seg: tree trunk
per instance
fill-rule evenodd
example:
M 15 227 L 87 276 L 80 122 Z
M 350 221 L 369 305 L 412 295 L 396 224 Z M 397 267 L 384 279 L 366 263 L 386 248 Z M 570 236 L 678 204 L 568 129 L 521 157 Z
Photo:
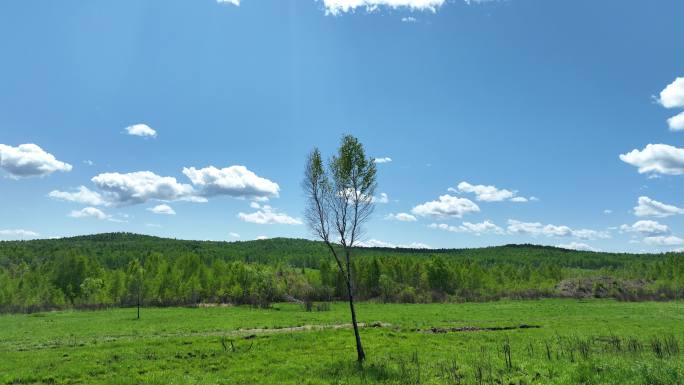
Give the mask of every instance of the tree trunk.
M 349 302 L 351 313 L 353 326 L 355 335 L 357 354 L 357 359 L 359 363 L 363 362 L 365 359 L 365 352 L 364 352 L 358 327 L 355 310 L 351 282 L 347 279 L 347 285 Z
M 140 291 L 138 291 L 137 300 L 137 319 L 140 319 Z

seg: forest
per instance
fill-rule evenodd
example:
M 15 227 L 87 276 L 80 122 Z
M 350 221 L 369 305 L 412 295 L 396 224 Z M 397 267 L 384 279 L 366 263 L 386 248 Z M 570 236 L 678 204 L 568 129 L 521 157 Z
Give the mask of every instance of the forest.
M 0 242 L 0 312 L 30 312 L 68 308 L 87 309 L 140 305 L 158 307 L 209 304 L 230 304 L 269 307 L 271 303 L 290 301 L 304 304 L 310 309 L 317 302 L 343 300 L 346 294 L 343 280 L 323 243 L 300 239 L 279 238 L 238 242 L 193 241 L 161 238 L 127 233 L 111 233 L 58 239 Z M 684 298 L 684 253 L 650 254 L 627 254 L 578 251 L 536 245 L 508 245 L 476 249 L 413 249 L 355 248 L 352 269 L 358 299 L 368 301 L 410 303 L 489 301 L 501 299 L 560 297 L 594 297 L 633 301 L 642 300 L 668 300 Z

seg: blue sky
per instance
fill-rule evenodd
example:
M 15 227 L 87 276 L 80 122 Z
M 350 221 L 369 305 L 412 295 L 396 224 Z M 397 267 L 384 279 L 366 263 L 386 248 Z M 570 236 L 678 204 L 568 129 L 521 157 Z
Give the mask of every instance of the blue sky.
M 189 1 L 87 1 L 6 1 L 0 4 L 0 163 L 0 239 L 24 239 L 116 231 L 126 231 L 189 239 L 242 240 L 276 236 L 311 237 L 301 221 L 304 201 L 300 186 L 306 154 L 316 145 L 329 156 L 345 132 L 359 137 L 370 155 L 390 161 L 379 163 L 378 205 L 368 228 L 366 244 L 444 247 L 474 247 L 512 243 L 533 243 L 615 251 L 667 251 L 684 247 L 684 125 L 684 52 L 681 48 L 684 5 L 680 0 L 626 1 L 295 0 Z

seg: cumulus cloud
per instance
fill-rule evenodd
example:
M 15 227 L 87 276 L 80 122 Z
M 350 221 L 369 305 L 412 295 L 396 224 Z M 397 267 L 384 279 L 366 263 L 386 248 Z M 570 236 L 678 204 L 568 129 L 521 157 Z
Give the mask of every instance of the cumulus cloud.
M 389 198 L 387 193 L 380 193 L 380 195 L 376 197 L 373 197 L 372 200 L 373 203 L 385 204 L 389 203 Z
M 296 225 L 300 225 L 303 223 L 300 219 L 291 217 L 283 213 L 278 212 L 270 206 L 266 205 L 259 205 L 253 202 L 252 207 L 259 209 L 252 213 L 239 213 L 238 218 L 246 222 L 261 224 L 277 224 Z
M 127 205 L 143 203 L 152 200 L 161 200 L 171 201 L 178 200 L 199 201 L 206 200 L 196 196 L 193 187 L 187 184 L 181 184 L 173 177 L 163 177 L 149 171 L 142 171 L 125 174 L 117 173 L 105 173 L 97 175 L 90 180 L 101 190 L 105 192 L 106 199 L 116 205 Z
M 0 144 L 0 167 L 9 173 L 10 177 L 14 179 L 39 176 L 45 176 L 57 171 L 66 172 L 71 171 L 72 167 L 70 164 L 57 160 L 55 156 L 45 151 L 36 144 L 28 143 L 30 144 L 22 144 L 16 147 Z
M 359 242 L 357 245 L 360 247 L 365 247 L 369 248 L 373 247 L 384 248 L 394 248 L 417 249 L 432 249 L 429 245 L 419 242 L 413 242 L 409 244 L 395 244 L 375 239 L 368 239 L 370 240 Z
M 460 218 L 466 214 L 479 212 L 480 210 L 479 206 L 470 200 L 465 198 L 459 198 L 446 194 L 441 196 L 435 201 L 430 201 L 416 206 L 411 210 L 412 214 L 420 216 L 445 217 L 453 217 Z
M 684 130 L 684 112 L 682 112 L 677 115 L 672 117 L 667 120 L 669 128 L 672 131 L 680 131 Z
M 326 14 L 335 15 L 342 13 L 353 12 L 358 8 L 362 8 L 369 12 L 373 12 L 381 7 L 396 9 L 397 8 L 405 8 L 414 11 L 428 11 L 435 12 L 437 8 L 443 5 L 446 0 L 323 0 L 326 12 Z
M 86 218 L 90 217 L 99 219 L 101 220 L 110 219 L 111 217 L 103 212 L 103 211 L 97 208 L 93 207 L 85 207 L 84 209 L 71 211 L 69 216 L 75 218 Z
M 53 199 L 83 204 L 91 206 L 99 206 L 108 205 L 108 202 L 106 202 L 100 193 L 91 190 L 84 186 L 80 186 L 75 192 L 67 192 L 56 190 L 51 191 L 47 196 Z
M 654 173 L 672 175 L 679 175 L 684 174 L 684 149 L 678 148 L 670 145 L 662 144 L 649 144 L 642 150 L 635 149 L 628 153 L 619 155 L 619 157 L 622 161 L 638 168 L 638 173 Z
M 388 163 L 392 162 L 392 158 L 388 157 L 382 157 L 380 158 L 376 158 L 375 157 L 374 162 L 379 164 Z
M 684 245 L 684 239 L 678 238 L 680 237 L 669 235 L 671 236 L 659 236 L 647 237 L 643 239 L 646 244 L 658 246 L 675 246 Z
M 573 237 L 584 240 L 603 239 L 610 238 L 610 234 L 605 231 L 599 231 L 587 229 L 573 229 L 568 226 L 548 224 L 544 225 L 538 222 L 523 222 L 511 219 L 508 221 L 507 232 L 510 234 L 537 236 L 558 237 Z
M 35 238 L 40 235 L 36 232 L 32 231 L 23 229 L 0 229 L 0 237 L 11 239 L 16 239 Z
M 162 204 L 146 209 L 149 211 L 155 214 L 170 215 L 176 215 L 176 213 L 174 209 L 168 205 L 166 204 Z
M 515 192 L 504 189 L 499 189 L 492 185 L 473 185 L 464 181 L 458 184 L 457 189 L 452 189 L 449 191 L 472 193 L 476 195 L 476 201 L 496 202 L 506 200 L 515 197 Z
M 120 173 L 116 172 L 99 174 L 91 179 L 98 191 L 93 191 L 84 186 L 80 186 L 76 191 L 70 192 L 55 190 L 49 194 L 50 198 L 86 204 L 92 206 L 121 206 L 145 203 L 151 200 L 164 201 L 179 201 L 206 202 L 208 197 L 220 195 L 226 195 L 234 197 L 258 200 L 267 200 L 271 197 L 277 197 L 279 193 L 279 185 L 267 179 L 258 176 L 243 166 L 233 166 L 221 169 L 211 166 L 203 169 L 189 168 L 184 168 L 183 172 L 190 180 L 192 184 L 181 183 L 174 177 L 166 177 L 158 175 L 150 171 L 141 171 L 129 173 Z M 389 198 L 385 194 L 379 198 L 387 200 Z
M 475 194 L 477 201 L 494 202 L 498 202 L 508 200 L 513 202 L 522 203 L 532 200 L 538 200 L 534 197 L 526 198 L 527 197 L 517 196 L 517 191 L 513 191 L 505 189 L 500 189 L 492 185 L 473 185 L 465 181 L 463 181 L 458 184 L 456 188 L 449 188 L 448 191 L 456 193 L 470 193 Z
M 417 221 L 417 218 L 413 215 L 406 213 L 390 213 L 392 214 L 388 214 L 385 218 L 387 220 L 393 220 L 405 222 L 413 222 Z
M 609 232 L 605 231 L 600 231 L 588 229 L 577 229 L 572 231 L 572 236 L 580 239 L 587 240 L 606 239 L 611 237 Z
M 470 233 L 478 235 L 490 233 L 495 234 L 503 234 L 505 233 L 503 229 L 497 225 L 487 220 L 481 223 L 477 223 L 463 222 L 460 226 L 455 226 L 442 223 L 441 224 L 433 223 L 428 226 L 429 228 L 458 233 Z
M 125 129 L 129 135 L 144 137 L 157 137 L 157 132 L 146 124 L 136 124 L 126 127 Z
M 279 196 L 279 192 L 280 188 L 278 184 L 267 179 L 260 177 L 245 167 L 240 165 L 236 165 L 220 169 L 213 166 L 197 169 L 193 167 L 183 169 L 183 173 L 190 179 L 193 185 L 199 189 L 199 193 L 203 196 L 211 196 L 224 195 L 235 197 L 253 199 L 265 199 Z
M 667 225 L 661 224 L 656 221 L 650 220 L 640 220 L 631 225 L 623 224 L 625 225 L 620 226 L 620 231 L 624 232 L 628 232 L 637 233 L 646 236 L 651 236 L 664 235 L 669 233 L 671 231 Z
M 684 107 L 684 77 L 677 77 L 673 82 L 668 85 L 660 92 L 659 102 L 663 107 L 669 108 Z
M 586 251 L 592 251 L 596 252 L 600 251 L 600 249 L 595 248 L 585 243 L 577 242 L 570 242 L 572 243 L 564 244 L 560 244 L 555 247 L 573 250 Z
M 649 216 L 656 217 L 666 217 L 684 213 L 684 209 L 657 201 L 645 196 L 638 197 L 638 204 L 634 208 L 634 215 L 641 217 L 645 217 Z

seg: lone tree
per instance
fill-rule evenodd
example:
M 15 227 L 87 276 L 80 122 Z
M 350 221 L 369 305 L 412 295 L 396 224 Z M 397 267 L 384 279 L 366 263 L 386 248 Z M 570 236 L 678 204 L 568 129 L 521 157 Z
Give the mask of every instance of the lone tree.
M 354 136 L 346 135 L 342 139 L 337 154 L 333 156 L 325 167 L 319 150 L 315 148 L 310 154 L 307 161 L 303 186 L 307 200 L 305 215 L 308 226 L 327 246 L 335 260 L 340 273 L 345 280 L 356 344 L 358 361 L 363 362 L 365 356 L 358 328 L 354 303 L 354 283 L 351 262 L 353 249 L 358 243 L 363 234 L 363 225 L 371 216 L 374 206 L 373 198 L 376 186 L 376 166 L 373 160 L 366 155 L 362 144 Z
M 143 267 L 137 258 L 129 263 L 128 269 L 129 279 L 129 293 L 133 294 L 136 298 L 137 308 L 137 319 L 140 319 L 140 311 L 141 303 L 144 287 L 144 271 Z

